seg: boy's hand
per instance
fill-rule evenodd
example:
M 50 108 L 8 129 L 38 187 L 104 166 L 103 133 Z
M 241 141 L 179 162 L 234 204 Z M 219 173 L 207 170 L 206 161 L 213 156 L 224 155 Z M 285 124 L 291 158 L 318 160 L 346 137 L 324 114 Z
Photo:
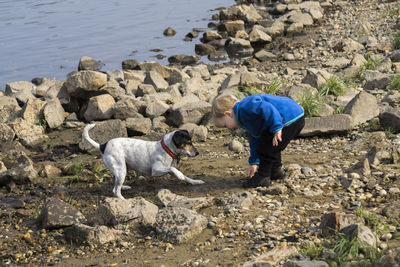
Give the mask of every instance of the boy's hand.
M 247 175 L 249 178 L 253 177 L 256 172 L 258 168 L 258 165 L 250 165 L 250 166 L 247 170 Z
M 281 142 L 282 140 L 282 130 L 281 130 L 276 133 L 275 134 L 273 138 L 273 146 L 278 146 L 278 141 Z

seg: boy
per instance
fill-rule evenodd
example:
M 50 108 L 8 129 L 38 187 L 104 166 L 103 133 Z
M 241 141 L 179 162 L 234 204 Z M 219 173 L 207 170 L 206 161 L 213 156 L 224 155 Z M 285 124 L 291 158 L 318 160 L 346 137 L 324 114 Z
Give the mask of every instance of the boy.
M 250 178 L 243 183 L 243 187 L 270 186 L 271 180 L 282 179 L 286 175 L 282 169 L 281 154 L 291 140 L 295 138 L 300 132 L 304 126 L 304 111 L 302 107 L 292 99 L 285 97 L 265 94 L 248 96 L 239 101 L 235 97 L 226 94 L 216 98 L 212 106 L 212 113 L 214 118 L 214 122 L 217 127 L 225 127 L 231 130 L 237 129 L 241 127 L 247 131 L 249 135 L 250 153 L 249 161 L 250 166 L 247 171 L 247 176 Z

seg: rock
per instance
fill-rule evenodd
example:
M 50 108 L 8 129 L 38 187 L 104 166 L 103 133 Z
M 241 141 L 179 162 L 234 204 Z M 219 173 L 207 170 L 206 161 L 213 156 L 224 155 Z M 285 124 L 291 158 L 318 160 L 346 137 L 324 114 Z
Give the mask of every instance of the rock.
M 378 103 L 376 97 L 368 93 L 364 92 L 361 92 L 356 96 L 347 104 L 343 110 L 343 113 L 351 115 L 354 125 L 360 124 L 372 119 L 379 115 L 379 108 Z
M 43 112 L 44 119 L 49 127 L 52 129 L 60 127 L 63 123 L 65 118 L 65 112 L 59 100 L 60 99 L 54 98 L 56 99 L 50 100 L 48 101 L 44 107 Z
M 382 210 L 382 214 L 387 217 L 392 219 L 399 220 L 400 218 L 400 201 L 394 201 L 394 202 L 387 204 Z
M 307 13 L 304 13 L 296 11 L 293 11 L 289 13 L 287 20 L 288 22 L 293 24 L 298 23 L 307 26 L 313 25 L 313 19 L 311 15 Z
M 202 125 L 197 125 L 193 123 L 186 123 L 180 127 L 180 129 L 187 130 L 192 138 L 193 141 L 200 141 L 205 142 L 207 139 L 208 131 L 207 127 L 206 127 Z
M 233 38 L 229 37 L 225 45 L 226 52 L 228 53 L 229 57 L 238 58 L 251 56 L 254 50 L 251 46 L 251 45 L 250 41 L 238 38 Z
M 270 61 L 276 59 L 277 57 L 276 55 L 270 52 L 263 49 L 254 54 L 255 58 L 263 62 L 268 61 Z
M 270 27 L 268 27 L 265 29 L 266 33 L 273 37 L 282 35 L 284 34 L 285 26 L 283 22 L 279 21 L 275 21 Z
M 8 126 L 8 125 L 4 123 L 0 123 L 0 142 L 10 142 L 14 139 L 15 135 L 15 134 L 12 128 Z
M 154 87 L 153 85 L 149 84 L 140 84 L 138 87 L 138 88 L 135 95 L 138 97 L 143 96 L 149 94 L 153 94 L 157 92 Z
M 64 84 L 64 86 L 67 90 L 68 94 L 80 98 L 88 98 L 87 95 L 88 92 L 94 92 L 98 91 L 107 85 L 107 75 L 103 73 L 89 70 L 74 72 L 71 76 L 70 75 Z
M 99 120 L 109 119 L 112 118 L 113 114 L 113 107 L 115 103 L 114 99 L 111 95 L 107 94 L 103 94 L 103 95 L 96 96 L 89 99 L 88 105 L 83 115 L 86 121 Z
M 209 197 L 205 197 L 191 198 L 175 194 L 170 191 L 171 190 L 165 189 L 161 189 L 158 193 L 156 199 L 162 203 L 165 207 L 180 207 L 189 209 L 194 210 L 198 210 L 207 207 L 211 206 L 213 203 L 213 199 L 215 198 Z
M 177 33 L 176 32 L 173 28 L 169 27 L 168 28 L 164 30 L 163 34 L 166 36 L 173 36 Z
M 188 95 L 186 94 L 192 93 L 201 98 L 200 96 L 201 96 L 205 93 L 206 87 L 206 85 L 203 79 L 199 76 L 195 76 L 188 79 L 187 79 L 181 84 L 180 89 L 183 95 Z
M 80 58 L 80 59 L 78 67 L 78 71 L 87 70 L 95 71 L 99 71 L 102 67 L 102 66 L 101 62 L 98 61 L 91 58 L 87 56 L 84 56 Z
M 139 64 L 139 62 L 137 60 L 133 59 L 127 59 L 129 60 L 124 60 L 122 63 L 122 69 L 125 70 L 134 70 L 138 68 Z
M 44 105 L 47 103 L 39 99 L 33 98 L 35 99 L 29 99 L 23 106 L 21 112 L 21 117 L 26 121 L 32 124 L 45 124 L 46 122 L 41 121 L 44 119 L 42 115 Z
M 53 178 L 62 174 L 62 171 L 58 168 L 54 166 L 50 165 L 46 165 L 43 168 L 42 172 L 41 170 L 41 176 L 48 178 Z
M 15 82 L 7 83 L 5 89 L 5 95 L 8 96 L 15 98 L 22 105 L 30 99 L 34 99 L 35 97 L 33 94 L 35 89 L 35 85 L 33 83 L 26 81 L 17 81 L 19 82 Z
M 74 207 L 67 203 L 59 199 L 55 198 L 50 198 L 45 204 L 42 208 L 40 217 L 40 221 L 43 228 L 48 229 L 54 229 L 63 228 L 79 223 L 86 223 L 86 219 L 81 212 Z
M 271 42 L 272 40 L 271 36 L 270 36 L 266 33 L 259 27 L 254 26 L 253 30 L 250 32 L 249 37 L 249 41 L 252 43 L 265 44 Z
M 232 140 L 229 144 L 228 146 L 229 150 L 237 153 L 242 153 L 244 151 L 244 147 L 242 143 L 237 140 Z
M 102 122 L 97 122 L 95 127 L 89 131 L 89 136 L 98 143 L 103 144 L 111 139 L 121 137 L 126 137 L 128 136 L 126 127 L 124 123 L 120 120 L 109 120 Z M 91 153 L 98 152 L 95 148 L 84 139 L 82 139 L 79 144 L 79 148 L 86 151 Z
M 321 221 L 319 228 L 321 229 L 323 235 L 326 236 L 333 234 L 352 224 L 362 222 L 362 218 L 355 216 L 357 215 L 350 214 L 338 213 L 332 212 L 334 213 L 327 213 L 322 216 Z
M 327 262 L 319 260 L 302 260 L 296 261 L 290 260 L 283 265 L 283 267 L 329 267 L 329 265 Z
M 115 119 L 119 119 L 124 120 L 128 118 L 140 118 L 144 117 L 137 111 L 139 110 L 141 106 L 141 102 L 134 98 L 136 97 L 128 96 L 123 99 L 119 101 L 112 107 L 113 111 L 113 116 Z
M 221 206 L 225 206 L 226 209 L 234 208 L 241 209 L 248 209 L 253 203 L 254 196 L 247 192 L 240 192 L 226 197 L 218 198 L 217 199 L 217 204 Z
M 330 77 L 331 75 L 327 72 L 324 70 L 319 70 L 314 68 L 311 68 L 307 69 L 307 73 L 306 76 L 302 79 L 302 83 L 311 85 L 311 86 L 315 88 L 319 88 L 324 84 L 325 84 Z
M 208 31 L 204 33 L 202 38 L 201 39 L 202 42 L 207 43 L 211 41 L 218 40 L 218 39 L 222 39 L 222 36 L 218 33 L 215 31 Z
M 67 242 L 73 242 L 79 244 L 91 243 L 100 244 L 105 244 L 112 241 L 116 240 L 120 236 L 122 235 L 122 231 L 117 230 L 103 226 L 97 226 L 93 227 L 82 224 L 75 224 L 70 227 L 66 228 L 64 235 Z
M 395 131 L 400 131 L 400 111 L 397 109 L 399 108 L 388 108 L 379 114 L 379 122 L 382 127 L 386 129 L 391 129 Z
M 222 24 L 227 32 L 229 36 L 235 36 L 236 32 L 243 30 L 245 30 L 245 24 L 243 20 L 236 20 L 232 21 L 227 21 L 222 23 Z
M 281 247 L 276 247 L 269 251 L 261 255 L 250 261 L 244 263 L 241 267 L 254 267 L 263 266 L 267 267 L 272 266 L 276 266 L 281 262 L 285 260 L 298 254 L 298 253 L 297 249 L 293 246 L 285 246 Z
M 169 85 L 167 81 L 165 81 L 163 77 L 156 71 L 151 71 L 146 74 L 146 77 L 144 81 L 145 84 L 150 84 L 154 87 L 156 91 L 165 90 Z
M 211 104 L 207 102 L 203 101 L 195 101 L 197 102 L 193 102 L 185 104 L 176 108 L 173 107 L 170 116 L 171 121 L 178 127 L 183 124 L 188 123 L 192 123 L 199 124 L 206 115 L 206 114 L 210 113 L 211 109 Z
M 54 79 L 52 79 L 44 78 L 42 83 L 36 87 L 36 96 L 40 97 L 44 97 L 46 100 L 58 98 L 61 94 L 63 94 L 62 90 L 63 82 L 60 82 Z
M 9 124 L 14 131 L 17 137 L 20 138 L 28 136 L 40 136 L 44 134 L 44 128 L 40 125 L 36 125 L 28 122 L 21 118 L 17 118 L 13 122 Z
M 1 114 L 0 118 L 0 122 L 6 123 L 10 121 L 12 121 L 20 115 L 21 108 L 18 104 L 18 102 L 15 98 L 7 96 L 0 96 L 0 114 Z
M 152 127 L 152 123 L 150 118 L 129 118 L 127 119 L 126 120 L 126 126 L 128 133 L 129 136 L 139 136 L 144 135 L 149 133 Z
M 97 211 L 95 222 L 102 225 L 113 226 L 131 221 L 135 220 L 134 221 L 144 226 L 150 226 L 154 225 L 158 211 L 158 207 L 141 197 L 137 197 L 130 199 L 106 198 L 101 204 Z
M 360 242 L 365 243 L 372 247 L 376 247 L 377 240 L 377 236 L 367 227 L 363 225 L 359 224 L 352 224 L 339 231 L 344 234 L 349 241 L 351 240 L 355 237 Z
M 182 243 L 188 240 L 201 233 L 206 227 L 208 222 L 207 218 L 199 214 L 192 210 L 184 208 L 178 207 L 166 207 L 159 211 L 156 217 L 156 222 L 155 227 L 156 231 L 160 236 L 164 240 L 173 243 Z
M 346 67 L 350 64 L 351 61 L 349 59 L 342 57 L 338 57 L 340 58 L 335 58 L 324 63 L 323 66 L 326 67 L 331 68 L 336 70 L 337 69 L 342 69 Z
M 353 125 L 352 117 L 347 114 L 334 114 L 334 115 L 323 117 L 313 117 L 305 118 L 305 125 L 303 129 L 300 133 L 300 136 L 311 136 L 321 134 L 330 134 L 344 132 L 352 129 Z
M 148 102 L 145 112 L 146 116 L 146 117 L 153 118 L 163 115 L 169 108 L 169 105 L 162 101 L 157 99 L 149 101 Z
M 195 52 L 196 54 L 201 56 L 208 55 L 215 51 L 216 49 L 212 45 L 206 44 L 195 44 Z
M 365 79 L 365 83 L 363 88 L 366 90 L 385 89 L 390 83 L 392 79 L 393 74 L 385 74 L 377 71 L 371 70 L 366 70 L 364 75 Z

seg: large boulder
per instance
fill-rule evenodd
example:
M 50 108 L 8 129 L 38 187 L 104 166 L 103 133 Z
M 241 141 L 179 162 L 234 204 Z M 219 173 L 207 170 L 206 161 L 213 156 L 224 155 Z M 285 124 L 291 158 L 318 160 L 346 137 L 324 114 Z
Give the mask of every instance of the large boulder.
M 31 82 L 25 81 L 17 81 L 19 82 L 15 82 L 7 83 L 5 89 L 5 95 L 13 97 L 18 100 L 18 102 L 22 105 L 27 101 L 30 99 L 34 99 L 35 98 L 34 93 L 35 89 L 35 85 Z
M 352 117 L 354 125 L 358 124 L 363 123 L 369 120 L 378 116 L 379 114 L 379 108 L 378 103 L 376 97 L 368 93 L 364 92 L 361 92 L 356 96 L 347 104 L 343 110 L 343 114 L 348 114 Z
M 97 120 L 103 120 L 112 118 L 113 114 L 113 109 L 112 109 L 115 103 L 114 99 L 111 95 L 107 94 L 103 94 L 103 95 L 96 96 L 89 99 L 86 110 L 85 111 L 83 115 L 86 121 Z
M 190 102 L 172 110 L 170 116 L 171 121 L 178 127 L 183 124 L 188 123 L 193 123 L 197 124 L 201 123 L 203 119 L 206 115 L 207 114 L 211 112 L 211 104 L 207 102 L 203 101 L 199 100 L 201 101 L 194 102 Z
M 114 241 L 120 237 L 123 233 L 122 231 L 106 227 L 107 226 L 97 226 L 93 227 L 83 224 L 75 224 L 65 229 L 64 236 L 67 242 L 72 242 L 78 244 L 86 244 L 90 243 L 101 244 L 105 244 L 109 242 Z
M 0 122 L 6 123 L 13 120 L 18 117 L 21 110 L 21 108 L 18 103 L 18 102 L 15 98 L 8 96 L 0 96 L 0 114 L 1 114 L 0 118 Z
M 391 129 L 397 132 L 400 131 L 400 112 L 398 108 L 387 108 L 379 114 L 379 121 L 381 126 L 387 129 Z
M 129 222 L 133 220 L 138 223 L 145 226 L 150 226 L 154 225 L 158 211 L 158 207 L 141 197 L 137 197 L 130 199 L 106 198 L 100 206 L 97 211 L 96 219 L 96 223 L 101 225 L 114 226 L 118 224 Z
M 159 211 L 156 217 L 156 222 L 155 227 L 156 231 L 162 239 L 172 243 L 182 243 L 188 240 L 201 233 L 206 227 L 208 222 L 207 218 L 199 214 L 192 210 L 186 208 L 178 207 L 166 207 Z
M 80 211 L 74 207 L 67 203 L 59 199 L 55 198 L 50 198 L 45 204 L 42 208 L 41 212 L 40 221 L 43 228 L 48 229 L 54 229 L 63 228 L 79 223 L 86 223 L 86 219 Z
M 67 90 L 68 94 L 80 98 L 88 98 L 88 92 L 95 92 L 99 90 L 107 85 L 107 74 L 95 71 L 87 70 L 79 71 L 74 73 L 70 76 L 68 78 L 64 84 L 64 86 Z
M 92 139 L 101 144 L 105 143 L 111 139 L 121 137 L 126 137 L 128 136 L 126 127 L 124 123 L 120 120 L 109 120 L 102 122 L 97 122 L 95 127 L 89 131 L 89 135 Z M 79 144 L 79 148 L 88 152 L 92 153 L 98 151 L 88 142 L 83 138 Z
M 301 132 L 300 131 L 300 136 L 310 136 L 322 134 L 331 134 L 344 132 L 352 129 L 353 125 L 353 121 L 351 116 L 347 114 L 334 114 L 334 115 L 322 117 L 315 117 L 305 118 L 305 125 Z
M 45 106 L 43 110 L 43 113 L 44 119 L 47 123 L 48 126 L 52 129 L 60 127 L 63 123 L 65 118 L 65 112 L 60 102 L 56 97 L 55 99 L 49 100 Z

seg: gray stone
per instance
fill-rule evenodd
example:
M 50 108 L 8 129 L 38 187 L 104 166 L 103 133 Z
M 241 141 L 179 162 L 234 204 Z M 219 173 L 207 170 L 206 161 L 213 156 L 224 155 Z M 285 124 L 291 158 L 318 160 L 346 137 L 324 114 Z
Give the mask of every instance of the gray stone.
M 12 128 L 7 125 L 8 124 L 2 123 L 0 121 L 0 142 L 10 142 L 14 139 L 15 135 L 15 134 Z
M 16 99 L 22 104 L 26 102 L 30 99 L 34 99 L 35 97 L 33 94 L 35 89 L 35 85 L 33 83 L 26 81 L 17 81 L 19 82 L 15 82 L 7 83 L 5 89 L 5 94 L 6 96 L 10 96 Z
M 155 89 L 159 91 L 161 90 L 165 90 L 169 85 L 167 81 L 163 78 L 163 76 L 156 71 L 151 71 L 146 74 L 146 77 L 144 81 L 145 84 L 151 84 Z
M 136 197 L 131 199 L 107 198 L 102 202 L 97 211 L 95 222 L 102 225 L 113 226 L 123 223 L 134 221 L 142 225 L 146 226 L 150 226 L 154 225 L 158 208 L 157 206 L 147 201 L 141 197 Z
M 15 98 L 7 96 L 0 96 L 0 114 L 1 114 L 0 118 L 0 122 L 6 123 L 13 120 L 18 117 L 21 110 L 21 108 L 18 104 L 17 100 Z
M 279 266 L 280 262 L 287 260 L 289 258 L 294 256 L 298 254 L 298 253 L 297 249 L 293 246 L 278 246 L 267 252 L 261 255 L 250 261 L 244 263 L 241 267 L 261 267 L 259 266 L 266 267 Z
M 105 244 L 115 240 L 124 233 L 121 231 L 103 226 L 97 226 L 93 227 L 82 224 L 75 224 L 70 227 L 66 228 L 64 232 L 64 236 L 67 242 L 72 242 L 78 244 L 88 244 L 86 243 Z
M 162 239 L 172 243 L 182 243 L 194 237 L 202 232 L 206 227 L 208 222 L 207 218 L 199 214 L 192 210 L 180 207 L 166 207 L 159 211 L 156 217 L 156 222 L 155 227 L 156 231 Z
M 363 123 L 376 117 L 379 115 L 379 108 L 378 103 L 376 97 L 368 93 L 364 92 L 361 92 L 356 96 L 347 104 L 343 110 L 343 114 L 348 114 L 352 117 L 354 125 L 358 124 Z
M 202 142 L 206 141 L 208 133 L 208 128 L 202 125 L 197 125 L 193 123 L 187 123 L 181 126 L 180 125 L 180 129 L 183 129 L 188 131 L 191 136 L 193 141 L 202 141 Z
M 207 207 L 211 206 L 213 203 L 213 199 L 215 198 L 209 197 L 203 197 L 191 198 L 175 194 L 170 191 L 171 190 L 165 189 L 161 189 L 158 193 L 156 198 L 159 201 L 166 207 L 180 207 L 189 209 L 194 210 L 198 210 Z
M 33 124 L 21 118 L 16 118 L 13 122 L 9 124 L 14 131 L 17 137 L 22 138 L 22 137 L 31 136 L 39 136 L 44 134 L 44 128 L 40 125 Z
M 342 229 L 340 232 L 344 234 L 348 240 L 352 240 L 352 238 L 356 237 L 359 242 L 364 243 L 372 247 L 376 247 L 376 244 L 378 239 L 376 235 L 368 227 L 361 224 L 352 224 Z
M 393 74 L 386 74 L 376 71 L 370 70 L 366 70 L 364 75 L 365 77 L 365 83 L 363 88 L 366 90 L 385 89 L 390 83 L 392 79 Z
M 386 109 L 379 114 L 379 121 L 381 126 L 387 129 L 389 129 L 389 128 L 395 131 L 400 131 L 400 110 L 399 112 L 398 108 L 389 108 L 387 109 Z
M 218 198 L 217 200 L 217 204 L 223 206 L 228 209 L 231 208 L 235 208 L 242 209 L 242 208 L 246 209 L 250 207 L 253 203 L 254 196 L 250 194 L 251 193 L 244 191 L 246 192 L 240 192 L 226 197 Z
M 232 140 L 229 144 L 228 146 L 229 150 L 237 153 L 240 153 L 244 151 L 244 147 L 242 143 L 240 141 L 236 140 Z
M 109 119 L 112 118 L 113 114 L 113 107 L 115 103 L 114 99 L 111 95 L 107 94 L 92 97 L 89 99 L 87 107 L 83 115 L 86 121 L 99 120 Z
M 126 121 L 126 126 L 128 133 L 129 136 L 138 136 L 148 134 L 151 130 L 152 126 L 152 122 L 150 118 L 127 118 Z
M 203 101 L 199 101 L 195 102 L 190 102 L 186 104 L 175 109 L 174 110 L 174 106 L 170 115 L 170 118 L 175 125 L 179 127 L 183 124 L 188 123 L 192 123 L 199 124 L 206 115 L 206 114 L 211 112 L 211 104 L 207 102 Z
M 238 58 L 251 56 L 253 54 L 254 50 L 251 45 L 250 41 L 238 38 L 233 38 L 229 37 L 225 45 L 225 48 L 227 52 L 230 57 L 238 57 Z
M 55 198 L 50 198 L 45 204 L 42 208 L 41 213 L 40 219 L 42 227 L 46 229 L 54 229 L 63 228 L 79 223 L 86 223 L 86 219 L 81 212 L 74 207 L 67 203 L 59 199 Z
M 65 112 L 60 102 L 56 97 L 55 99 L 51 100 L 48 101 L 43 110 L 43 112 L 44 118 L 48 126 L 52 129 L 60 127 L 63 123 L 65 118 Z
M 329 265 L 327 262 L 319 260 L 308 260 L 296 261 L 290 260 L 283 265 L 283 267 L 329 267 Z
M 132 96 L 128 96 L 119 101 L 112 107 L 113 111 L 113 116 L 115 119 L 119 119 L 124 120 L 128 118 L 142 118 L 143 116 L 138 112 L 141 106 L 141 102 L 136 99 Z
M 88 98 L 87 95 L 88 92 L 98 91 L 107 85 L 107 75 L 103 73 L 89 70 L 85 70 L 87 71 L 82 71 L 76 72 L 69 76 L 64 85 L 69 95 L 74 96 L 80 98 Z
M 121 137 L 126 137 L 128 136 L 126 127 L 124 123 L 120 120 L 109 120 L 102 122 L 96 122 L 96 127 L 95 127 L 89 131 L 89 136 L 98 143 L 103 144 L 111 139 Z M 83 150 L 87 151 L 91 153 L 98 152 L 92 145 L 82 138 L 79 144 L 79 148 Z
M 387 217 L 392 219 L 399 220 L 400 218 L 400 201 L 393 201 L 393 202 L 388 204 L 384 207 L 382 211 L 382 215 L 386 216 Z
M 152 84 L 140 84 L 136 92 L 135 96 L 139 97 L 142 96 L 149 94 L 153 94 L 157 92 Z
M 101 62 L 87 56 L 84 56 L 80 58 L 80 59 L 78 67 L 78 71 L 85 70 L 99 71 L 102 67 L 102 66 Z
M 163 115 L 169 108 L 169 105 L 162 101 L 157 99 L 153 99 L 155 100 L 150 101 L 149 100 L 145 111 L 146 117 L 153 118 Z
M 300 133 L 300 136 L 311 136 L 321 134 L 326 134 L 341 133 L 352 129 L 353 125 L 352 117 L 347 114 L 334 114 L 334 115 L 323 117 L 315 117 L 305 118 L 305 125 L 303 129 Z
M 349 214 L 339 213 L 334 212 L 332 213 L 327 213 L 322 216 L 321 221 L 319 228 L 320 228 L 323 235 L 324 236 L 326 236 L 334 234 L 346 227 L 352 224 L 362 222 L 361 218 L 353 214 Z

